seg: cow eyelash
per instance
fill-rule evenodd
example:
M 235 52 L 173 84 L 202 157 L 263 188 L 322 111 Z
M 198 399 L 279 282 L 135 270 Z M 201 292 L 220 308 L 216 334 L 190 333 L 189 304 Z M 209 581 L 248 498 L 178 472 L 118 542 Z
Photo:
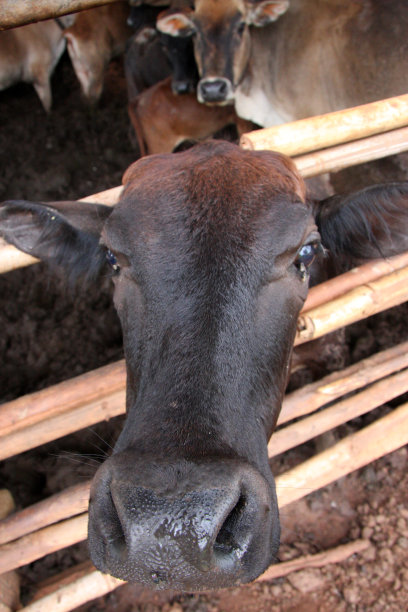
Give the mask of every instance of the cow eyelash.
M 120 270 L 120 266 L 119 265 L 116 257 L 110 249 L 107 249 L 106 254 L 106 258 L 112 269 L 115 274 L 118 274 Z
M 294 264 L 298 270 L 301 276 L 302 280 L 306 279 L 309 269 L 318 254 L 324 253 L 324 249 L 322 245 L 318 240 L 313 242 L 304 244 L 298 251 Z

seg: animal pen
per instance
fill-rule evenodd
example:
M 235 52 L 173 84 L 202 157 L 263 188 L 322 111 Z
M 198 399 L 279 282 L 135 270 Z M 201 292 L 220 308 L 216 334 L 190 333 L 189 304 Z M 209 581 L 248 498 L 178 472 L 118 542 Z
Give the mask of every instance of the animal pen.
M 241 139 L 241 146 L 248 149 L 266 149 L 277 150 L 292 156 L 303 177 L 310 177 L 408 150 L 408 94 L 355 108 L 246 134 Z M 408 343 L 402 343 L 286 395 L 278 424 L 279 428 L 268 448 L 270 457 L 288 450 L 367 412 L 408 391 Z M 125 364 L 120 361 L 4 404 L 0 408 L 0 456 L 2 460 L 125 412 Z M 311 289 L 299 319 L 295 345 L 307 342 L 408 300 L 408 253 L 396 257 L 370 262 Z M 87 506 L 90 482 L 73 487 L 2 519 L 0 523 L 0 575 L 0 584 L 12 580 L 10 572 L 46 555 L 87 539 Z M 276 478 L 278 501 L 281 508 L 408 443 L 408 403 L 403 405 Z M 61 612 L 71 610 L 122 585 L 122 581 L 102 574 L 88 563 L 72 570 L 69 576 L 54 577 L 52 584 L 38 590 L 32 601 L 21 610 L 28 612 Z M 258 580 L 269 580 L 299 568 L 318 566 L 331 560 L 338 561 L 369 546 L 367 540 L 358 540 L 327 552 L 272 566 Z M 18 251 L 12 246 L 0 243 L 0 269 L 2 273 L 36 263 L 35 259 Z M 121 186 L 81 200 L 114 205 L 121 193 Z M 35 3 L 40 8 L 46 4 L 45 13 L 32 14 L 32 20 L 55 14 L 50 1 Z M 70 10 L 87 8 L 101 2 L 70 1 Z M 3 3 L 16 15 L 16 7 L 23 3 L 10 1 Z M 8 28 L 22 23 L 22 16 L 15 22 L 3 22 Z

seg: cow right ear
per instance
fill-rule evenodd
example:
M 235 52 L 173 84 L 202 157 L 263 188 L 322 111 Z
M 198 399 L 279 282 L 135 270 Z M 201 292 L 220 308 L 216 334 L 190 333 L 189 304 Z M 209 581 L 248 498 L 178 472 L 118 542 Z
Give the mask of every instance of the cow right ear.
M 172 9 L 161 12 L 158 16 L 156 22 L 156 26 L 157 30 L 164 34 L 165 34 L 175 37 L 182 37 L 186 38 L 191 36 L 196 32 L 196 28 L 190 16 L 193 10 L 188 8 L 182 10 L 178 9 Z
M 63 268 L 66 277 L 73 282 L 80 278 L 92 281 L 106 265 L 106 250 L 100 244 L 100 234 L 106 220 L 112 211 L 112 207 L 75 201 L 40 203 L 20 200 L 14 201 L 3 202 L 0 206 L 0 235 L 9 243 L 23 251 L 46 262 L 54 268 Z
M 266 0 L 261 2 L 250 4 L 247 15 L 247 21 L 248 25 L 252 25 L 258 27 L 263 27 L 277 20 L 280 16 L 286 12 L 289 7 L 289 0 Z

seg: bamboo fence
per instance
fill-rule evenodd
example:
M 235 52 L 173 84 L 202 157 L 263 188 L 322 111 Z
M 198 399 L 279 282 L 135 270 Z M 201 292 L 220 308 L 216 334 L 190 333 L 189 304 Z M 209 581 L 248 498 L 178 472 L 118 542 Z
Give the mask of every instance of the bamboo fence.
M 249 148 L 270 148 L 292 154 L 302 176 L 311 176 L 403 151 L 408 148 L 408 95 L 309 120 L 301 124 L 284 126 L 275 133 L 262 131 L 243 136 L 242 145 Z M 268 447 L 269 456 L 274 456 L 379 406 L 408 390 L 408 343 L 403 343 L 300 389 L 285 398 L 278 428 Z M 0 458 L 5 458 L 66 434 L 102 420 L 123 413 L 125 404 L 125 367 L 123 361 L 0 406 Z M 299 319 L 295 344 L 313 340 L 339 328 L 403 302 L 408 298 L 408 253 L 397 257 L 368 263 L 312 290 Z M 90 483 L 85 481 L 0 521 L 0 573 L 11 571 L 57 550 L 87 538 L 87 511 Z M 363 429 L 346 437 L 328 449 L 276 478 L 279 506 L 284 506 L 408 443 L 408 404 L 404 404 Z M 58 576 L 51 587 L 40 588 L 35 599 L 23 609 L 29 612 L 66 612 L 119 586 L 123 582 L 97 572 L 89 563 L 74 570 L 70 577 Z M 20 0 L 5 0 L 0 19 L 0 27 L 11 27 L 7 21 L 11 6 L 16 19 L 44 19 L 40 15 L 56 9 L 61 14 L 105 3 L 88 0 L 60 2 L 44 0 L 27 12 L 27 3 Z M 368 546 L 367 541 L 358 541 L 331 551 L 269 569 L 260 579 L 271 579 L 283 572 L 343 558 Z M 3 243 L 0 247 L 0 273 L 38 261 Z M 83 199 L 113 205 L 119 199 L 122 186 Z M 301 142 L 296 150 L 286 148 L 288 144 Z M 18 10 L 25 6 L 25 18 Z M 314 149 L 329 146 L 323 151 Z

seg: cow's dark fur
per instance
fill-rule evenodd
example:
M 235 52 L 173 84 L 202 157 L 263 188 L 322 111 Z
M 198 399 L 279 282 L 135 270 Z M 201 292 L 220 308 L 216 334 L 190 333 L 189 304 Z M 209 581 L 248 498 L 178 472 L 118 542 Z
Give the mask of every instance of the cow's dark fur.
M 304 184 L 290 159 L 273 152 L 248 152 L 226 142 L 207 142 L 182 153 L 146 157 L 132 165 L 124 175 L 124 193 L 114 209 L 73 202 L 42 204 L 6 201 L 0 208 L 0 233 L 19 248 L 51 262 L 67 257 L 67 267 L 81 273 L 89 267 L 101 268 L 106 252 L 114 268 L 115 304 L 122 323 L 127 370 L 127 420 L 112 455 L 95 475 L 90 502 L 89 542 L 92 560 L 102 571 L 153 587 L 192 590 L 225 587 L 254 580 L 275 558 L 279 537 L 279 520 L 273 479 L 268 465 L 267 441 L 275 426 L 285 388 L 298 313 L 306 297 L 310 278 L 325 276 L 334 258 L 341 268 L 380 253 L 386 256 L 408 249 L 408 184 L 383 185 L 343 198 L 335 197 L 320 203 L 307 201 Z M 319 252 L 319 231 L 329 256 L 312 264 L 313 251 Z

